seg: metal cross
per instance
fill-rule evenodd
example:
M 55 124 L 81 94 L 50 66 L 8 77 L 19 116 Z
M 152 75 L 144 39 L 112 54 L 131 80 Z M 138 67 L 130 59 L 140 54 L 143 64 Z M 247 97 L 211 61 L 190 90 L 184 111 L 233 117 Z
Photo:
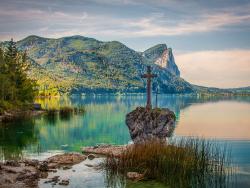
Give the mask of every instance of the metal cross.
M 155 77 L 157 77 L 157 75 L 155 74 L 151 74 L 151 67 L 149 66 L 147 66 L 147 73 L 141 76 L 143 78 L 147 78 L 147 103 L 146 107 L 149 111 L 152 107 L 151 100 L 151 79 Z
M 155 101 L 155 108 L 158 108 L 158 97 L 159 91 L 158 93 L 159 88 L 157 84 L 155 92 L 156 96 Z

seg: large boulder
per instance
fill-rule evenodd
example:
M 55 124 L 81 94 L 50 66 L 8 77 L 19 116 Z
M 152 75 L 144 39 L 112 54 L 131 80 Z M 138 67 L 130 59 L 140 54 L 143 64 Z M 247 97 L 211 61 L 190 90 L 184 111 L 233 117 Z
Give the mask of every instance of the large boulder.
M 126 125 L 127 125 L 129 129 L 130 135 L 134 143 L 139 143 L 150 140 L 155 139 L 164 140 L 171 135 L 174 129 L 175 125 L 175 113 L 166 108 L 161 108 L 147 109 L 143 107 L 138 107 L 133 111 L 131 112 L 126 115 Z

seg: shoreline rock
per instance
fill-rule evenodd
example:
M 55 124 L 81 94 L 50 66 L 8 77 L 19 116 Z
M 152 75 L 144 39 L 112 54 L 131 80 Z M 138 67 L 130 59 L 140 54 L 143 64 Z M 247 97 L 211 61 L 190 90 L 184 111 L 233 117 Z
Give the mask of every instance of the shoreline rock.
M 44 183 L 49 183 L 53 186 L 58 184 L 66 186 L 70 184 L 70 180 L 61 178 L 55 175 L 51 177 L 51 173 L 57 172 L 59 170 L 71 170 L 73 165 L 75 165 L 87 159 L 90 161 L 101 156 L 105 156 L 112 155 L 118 157 L 127 149 L 134 146 L 132 145 L 105 145 L 90 147 L 85 147 L 81 149 L 86 154 L 74 153 L 70 153 L 58 154 L 41 161 L 33 159 L 24 159 L 17 161 L 13 160 L 7 161 L 0 163 L 0 187 L 4 187 L 8 188 L 12 187 L 19 188 L 34 188 L 38 187 L 38 183 L 41 179 L 45 179 Z M 100 165 L 95 165 L 87 163 L 84 165 L 95 170 L 99 170 L 103 167 Z M 138 180 L 143 179 L 143 175 L 139 174 L 134 175 L 134 172 L 131 179 Z M 71 171 L 75 172 L 74 169 Z
M 127 178 L 133 181 L 139 181 L 143 179 L 145 174 L 141 174 L 137 172 L 127 172 Z
M 61 154 L 55 155 L 51 157 L 49 157 L 46 161 L 48 162 L 48 166 L 51 168 L 55 169 L 56 168 L 60 168 L 62 167 L 66 169 L 66 168 L 71 166 L 75 164 L 77 164 L 87 159 L 87 156 L 77 153 L 64 153 L 66 154 Z
M 129 147 L 131 146 L 127 145 L 99 145 L 101 146 L 84 147 L 82 148 L 82 152 L 87 154 L 91 154 L 104 155 L 104 156 L 108 155 L 112 155 L 116 157 L 119 157 L 122 153 L 123 152 Z
M 65 168 L 66 165 L 68 170 L 74 165 L 79 163 L 85 160 L 87 156 L 77 153 L 66 153 L 64 154 L 56 155 L 49 158 L 43 161 L 34 160 L 30 159 L 26 159 L 18 161 L 7 161 L 3 163 L 0 163 L 0 187 L 6 187 L 25 188 L 23 187 L 31 188 L 38 187 L 38 182 L 40 179 L 44 179 L 48 177 L 48 172 L 53 171 L 58 168 Z M 70 182 L 64 181 L 61 185 L 66 185 Z M 56 178 L 51 181 L 55 183 Z

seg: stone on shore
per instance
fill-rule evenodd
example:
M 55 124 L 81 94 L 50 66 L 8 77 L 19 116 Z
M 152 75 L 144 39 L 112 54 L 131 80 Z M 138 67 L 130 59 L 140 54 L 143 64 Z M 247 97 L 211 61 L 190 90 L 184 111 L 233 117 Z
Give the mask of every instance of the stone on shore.
M 25 163 L 19 162 L 21 163 L 15 162 L 15 164 L 12 162 L 5 162 L 7 163 L 1 164 L 0 175 L 0 187 L 13 187 L 17 188 L 30 187 L 37 187 L 37 183 L 40 176 L 40 172 L 36 167 L 32 166 L 26 166 Z
M 175 125 L 175 113 L 166 108 L 159 108 L 151 109 L 149 110 L 143 107 L 138 107 L 133 111 L 131 112 L 126 115 L 126 125 L 127 125 L 129 129 L 130 135 L 134 143 L 139 143 L 154 139 L 164 140 L 171 135 L 174 129 Z
M 78 153 L 67 153 L 63 154 L 59 154 L 51 157 L 47 159 L 48 165 L 49 166 L 52 168 L 66 167 L 64 166 L 69 165 L 71 166 L 75 164 L 77 164 L 83 161 L 87 158 L 86 156 Z
M 134 181 L 138 181 L 143 179 L 144 178 L 144 174 L 141 174 L 137 172 L 128 172 L 127 174 L 127 178 L 133 180 Z
M 40 178 L 47 178 L 48 174 L 51 170 L 51 168 L 55 169 L 56 168 L 61 168 L 61 167 L 69 169 L 71 168 L 71 166 L 79 163 L 83 161 L 87 158 L 86 156 L 78 153 L 66 153 L 64 154 L 56 155 L 51 157 L 46 160 L 42 161 L 28 159 L 24 159 L 19 161 L 7 161 L 4 163 L 0 163 L 0 188 L 4 187 L 9 188 L 13 187 L 18 188 L 30 187 L 31 188 L 38 187 L 38 182 Z M 47 183 L 51 183 L 51 182 L 55 184 L 59 181 L 59 177 L 55 177 L 47 181 Z M 67 185 L 70 183 L 66 181 L 62 181 L 62 185 Z
M 90 154 L 86 157 L 90 160 L 92 160 L 97 157 L 93 154 Z
M 121 152 L 125 151 L 128 146 L 117 146 L 113 145 L 115 146 L 109 145 L 103 145 L 99 146 L 87 147 L 82 148 L 82 152 L 85 153 L 97 154 L 102 155 L 112 155 L 116 157 L 118 157 L 123 153 Z
M 65 180 L 61 180 L 63 181 L 59 182 L 59 185 L 65 185 L 63 186 L 69 185 L 69 180 L 67 179 Z

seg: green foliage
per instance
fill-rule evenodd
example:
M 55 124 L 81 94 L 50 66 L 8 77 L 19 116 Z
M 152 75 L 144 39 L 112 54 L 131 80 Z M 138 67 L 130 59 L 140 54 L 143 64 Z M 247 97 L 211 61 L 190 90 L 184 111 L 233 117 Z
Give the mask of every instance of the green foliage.
M 16 43 L 12 40 L 11 40 L 8 45 L 6 49 L 4 50 L 0 48 L 0 81 L 1 85 L 0 90 L 0 108 L 4 109 L 8 109 L 9 107 L 21 104 L 21 105 L 27 103 L 32 102 L 36 94 L 36 90 L 35 89 L 36 85 L 35 81 L 28 78 L 27 73 L 29 66 L 26 53 L 19 52 L 16 47 Z

